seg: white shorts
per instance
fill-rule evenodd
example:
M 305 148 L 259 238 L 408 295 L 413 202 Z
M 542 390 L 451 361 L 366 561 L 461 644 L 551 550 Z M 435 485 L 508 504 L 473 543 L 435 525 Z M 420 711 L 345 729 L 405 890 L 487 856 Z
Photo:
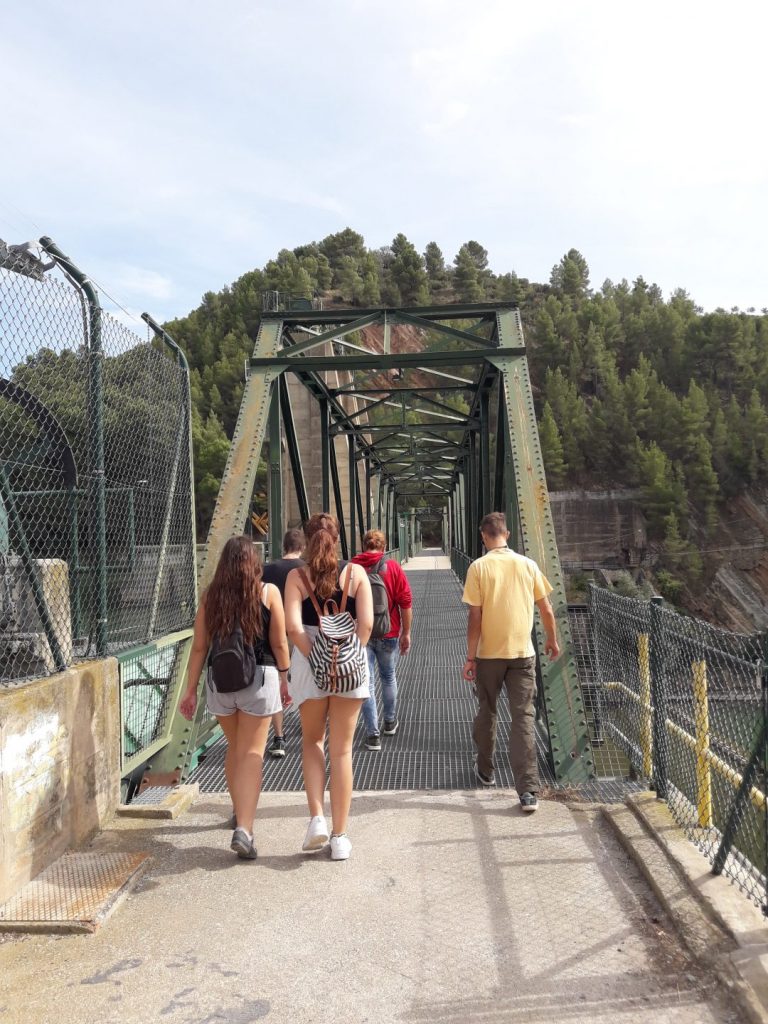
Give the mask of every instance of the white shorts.
M 255 682 L 243 689 L 230 693 L 220 693 L 213 686 L 209 672 L 206 681 L 206 703 L 208 711 L 216 717 L 227 717 L 233 715 L 238 710 L 257 717 L 267 717 L 283 710 L 280 694 L 279 676 L 275 666 L 264 666 L 264 683 L 259 685 Z
M 300 706 L 305 700 L 326 700 L 329 696 L 354 699 L 367 699 L 370 695 L 368 677 L 365 684 L 345 693 L 331 694 L 317 687 L 307 658 L 299 651 L 298 647 L 294 647 L 291 658 L 291 680 L 288 685 L 290 694 L 296 707 Z M 304 626 L 306 633 L 313 641 L 318 632 L 318 627 Z M 366 675 L 368 676 L 368 661 L 366 657 Z

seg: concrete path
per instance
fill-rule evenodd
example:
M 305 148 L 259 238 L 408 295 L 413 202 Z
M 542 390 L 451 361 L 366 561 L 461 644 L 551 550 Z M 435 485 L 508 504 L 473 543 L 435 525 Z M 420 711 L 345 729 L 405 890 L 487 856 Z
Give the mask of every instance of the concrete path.
M 510 791 L 397 793 L 356 794 L 349 831 L 355 847 L 350 862 L 333 863 L 325 852 L 312 858 L 298 852 L 307 820 L 303 794 L 264 794 L 256 834 L 260 856 L 256 862 L 240 862 L 228 851 L 229 833 L 220 827 L 230 810 L 227 796 L 202 796 L 189 814 L 169 823 L 120 820 L 94 843 L 94 849 L 146 850 L 155 857 L 149 873 L 119 910 L 92 936 L 11 940 L 0 945 L 0 1024 L 73 1024 L 97 1022 L 191 1024 L 271 1022 L 457 1024 L 516 1022 L 727 1024 L 742 1019 L 726 1006 L 710 977 L 684 954 L 670 925 L 628 858 L 590 813 L 545 801 L 536 816 L 524 817 Z
M 423 570 L 451 569 L 450 558 L 443 553 L 441 549 L 423 549 L 420 555 L 414 557 L 407 560 L 402 563 L 402 567 L 407 571 L 425 571 Z

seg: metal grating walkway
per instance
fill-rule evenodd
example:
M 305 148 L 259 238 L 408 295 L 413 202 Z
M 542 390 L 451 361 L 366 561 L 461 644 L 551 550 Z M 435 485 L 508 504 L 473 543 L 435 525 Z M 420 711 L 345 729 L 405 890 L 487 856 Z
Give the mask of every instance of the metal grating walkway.
M 461 601 L 461 585 L 449 569 L 407 571 L 414 598 L 414 620 L 411 651 L 398 662 L 398 713 L 400 728 L 394 737 L 381 736 L 382 751 L 370 752 L 364 748 L 365 732 L 360 719 L 355 739 L 353 763 L 356 790 L 407 790 L 438 789 L 461 790 L 481 788 L 474 774 L 474 748 L 471 731 L 476 705 L 472 690 L 460 675 L 466 648 L 466 613 Z M 281 762 L 265 758 L 263 790 L 267 791 L 297 791 L 302 789 L 300 722 L 297 712 L 286 714 L 285 727 L 287 755 Z M 211 747 L 189 781 L 199 783 L 202 792 L 226 792 L 223 768 L 224 740 Z M 505 699 L 500 700 L 495 779 L 501 788 L 514 786 L 507 753 L 509 715 Z M 589 784 L 580 790 L 583 799 L 623 799 L 628 787 L 622 780 Z M 546 758 L 546 741 L 539 739 L 539 764 L 543 784 L 555 785 Z

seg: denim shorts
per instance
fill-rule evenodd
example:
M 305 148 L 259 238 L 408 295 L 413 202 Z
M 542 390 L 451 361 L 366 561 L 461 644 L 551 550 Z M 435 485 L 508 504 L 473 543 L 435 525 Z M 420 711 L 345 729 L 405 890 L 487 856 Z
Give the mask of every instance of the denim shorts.
M 305 700 L 313 699 L 320 700 L 327 699 L 331 696 L 352 699 L 367 699 L 370 695 L 370 691 L 367 677 L 364 684 L 351 691 L 332 695 L 317 687 L 309 662 L 298 648 L 294 647 L 291 657 L 291 680 L 288 685 L 289 691 L 295 706 L 299 707 Z M 305 631 L 313 642 L 318 632 L 318 627 L 304 626 Z M 366 657 L 365 665 L 367 670 L 368 662 Z
M 258 686 L 258 681 L 243 689 L 230 693 L 220 693 L 214 688 L 209 672 L 206 681 L 206 702 L 207 710 L 216 717 L 228 717 L 239 711 L 258 717 L 267 717 L 283 710 L 280 693 L 279 676 L 275 666 L 264 666 L 264 683 Z

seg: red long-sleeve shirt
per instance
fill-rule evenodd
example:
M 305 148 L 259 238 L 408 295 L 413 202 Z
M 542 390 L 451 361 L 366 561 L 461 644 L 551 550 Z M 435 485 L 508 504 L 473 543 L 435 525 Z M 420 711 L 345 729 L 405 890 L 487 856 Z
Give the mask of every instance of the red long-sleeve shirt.
M 412 594 L 406 575 L 399 564 L 393 560 L 386 560 L 382 566 L 381 574 L 389 600 L 390 622 L 391 629 L 384 638 L 397 638 L 400 634 L 401 622 L 400 609 L 412 608 Z M 353 556 L 352 562 L 362 566 L 368 573 L 382 557 L 382 552 L 366 551 Z

